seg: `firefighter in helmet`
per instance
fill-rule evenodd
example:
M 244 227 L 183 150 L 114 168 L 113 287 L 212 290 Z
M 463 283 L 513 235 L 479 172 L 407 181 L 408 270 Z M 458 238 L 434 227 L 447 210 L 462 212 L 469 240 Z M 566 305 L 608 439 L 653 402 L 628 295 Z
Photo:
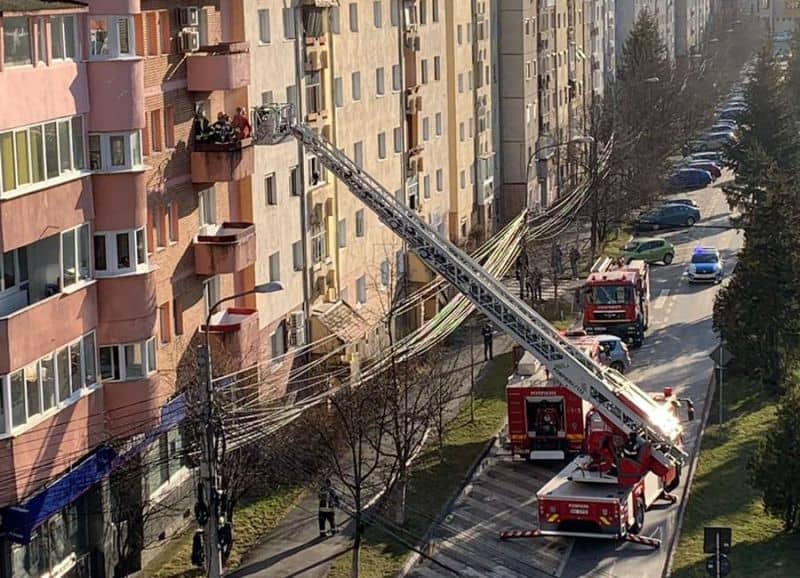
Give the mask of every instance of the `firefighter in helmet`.
M 629 433 L 628 439 L 622 449 L 622 454 L 624 458 L 638 461 L 641 448 L 641 444 L 637 434 L 634 430 Z

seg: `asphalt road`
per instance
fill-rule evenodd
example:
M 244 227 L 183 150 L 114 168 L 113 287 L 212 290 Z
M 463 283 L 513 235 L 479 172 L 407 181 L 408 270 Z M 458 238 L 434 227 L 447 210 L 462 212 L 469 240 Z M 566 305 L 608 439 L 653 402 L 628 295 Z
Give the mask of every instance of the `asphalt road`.
M 685 447 L 691 456 L 695 451 L 700 420 L 703 416 L 713 364 L 708 355 L 719 343 L 712 329 L 711 315 L 718 285 L 688 285 L 686 274 L 691 253 L 696 245 L 712 246 L 719 249 L 724 261 L 726 274 L 730 274 L 735 263 L 735 256 L 743 245 L 743 234 L 729 228 L 729 209 L 721 190 L 715 187 L 680 195 L 696 201 L 700 207 L 702 221 L 692 228 L 659 234 L 671 240 L 676 247 L 675 261 L 670 266 L 654 265 L 651 269 L 651 322 L 644 346 L 632 353 L 633 366 L 628 376 L 646 391 L 657 392 L 670 385 L 679 395 L 691 397 L 696 405 L 696 420 L 686 426 Z M 631 577 L 656 578 L 661 576 L 666 562 L 667 546 L 676 529 L 679 506 L 659 505 L 647 512 L 643 534 L 664 539 L 664 546 L 656 551 L 632 544 L 580 539 L 576 542 L 562 574 L 563 578 L 603 577 Z M 674 494 L 682 495 L 686 479 Z

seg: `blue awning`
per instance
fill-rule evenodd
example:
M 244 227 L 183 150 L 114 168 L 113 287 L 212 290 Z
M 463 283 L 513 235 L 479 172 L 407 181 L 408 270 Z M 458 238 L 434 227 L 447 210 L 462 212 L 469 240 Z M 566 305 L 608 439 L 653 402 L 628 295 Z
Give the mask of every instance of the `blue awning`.
M 145 449 L 155 442 L 159 436 L 174 428 L 181 423 L 186 416 L 187 412 L 186 396 L 185 393 L 181 393 L 163 406 L 161 410 L 161 416 L 159 425 L 146 433 L 143 439 L 126 451 L 118 456 L 112 469 L 116 469 L 124 464 L 130 459 L 138 455 Z
M 4 509 L 2 513 L 2 530 L 15 542 L 27 545 L 32 535 L 46 520 L 72 503 L 107 475 L 111 470 L 116 453 L 113 448 L 102 446 L 54 482 L 33 496 L 18 504 Z

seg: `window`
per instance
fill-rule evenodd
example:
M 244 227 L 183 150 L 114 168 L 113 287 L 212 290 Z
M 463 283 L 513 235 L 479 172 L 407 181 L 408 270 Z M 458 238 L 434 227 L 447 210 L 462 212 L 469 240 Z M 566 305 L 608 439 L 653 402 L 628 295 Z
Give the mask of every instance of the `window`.
M 3 38 L 4 54 L 3 61 L 5 66 L 16 66 L 30 64 L 32 63 L 32 49 L 31 26 L 29 17 L 7 17 L 3 18 Z
M 436 136 L 441 136 L 443 131 L 443 120 L 442 113 L 436 113 L 435 118 L 435 132 Z
M 367 299 L 367 289 L 365 276 L 362 276 L 357 279 L 356 283 L 357 303 L 362 304 L 366 303 Z
M 430 139 L 430 121 L 429 117 L 424 117 L 422 123 L 423 141 L 428 142 Z
M 135 55 L 134 39 L 136 35 L 134 31 L 134 20 L 132 16 L 93 16 L 89 17 L 89 31 L 90 59 L 110 59 L 124 57 L 131 57 Z
M 383 96 L 385 93 L 385 89 L 384 70 L 383 66 L 376 69 L 376 96 Z
M 349 5 L 349 26 L 351 32 L 358 32 L 358 4 L 352 1 Z
M 271 42 L 270 19 L 269 9 L 262 9 L 258 11 L 259 33 L 259 42 L 262 44 L 268 44 Z
M 65 16 L 51 16 L 51 52 L 53 60 L 70 59 L 76 59 L 77 45 L 76 24 L 75 17 L 71 15 Z M 45 48 L 40 48 L 40 52 L 43 54 Z
M 529 61 L 525 63 L 525 75 L 526 79 L 530 80 L 532 77 L 532 65 L 530 61 Z
M 293 8 L 287 7 L 282 10 L 283 17 L 284 37 L 286 39 L 295 39 L 296 37 L 295 19 L 294 12 Z
M 439 20 L 439 5 L 438 0 L 432 0 L 432 21 L 434 22 L 438 22 Z
M 382 28 L 382 0 L 373 0 L 373 14 L 374 24 L 376 28 Z
M 402 73 L 401 68 L 399 64 L 392 65 L 392 88 L 393 92 L 399 92 L 402 87 Z
M 459 123 L 459 140 L 464 143 L 465 137 L 465 126 L 463 121 Z
M 273 173 L 266 176 L 264 180 L 265 198 L 267 205 L 278 205 L 278 196 L 275 178 L 275 174 Z
M 340 219 L 337 224 L 337 246 L 340 248 L 345 248 L 347 244 L 346 224 L 346 219 Z
M 320 113 L 324 108 L 324 96 L 322 88 L 322 75 L 321 71 L 313 71 L 305 73 L 306 89 L 306 105 L 308 113 Z
M 421 64 L 421 80 L 422 84 L 427 84 L 428 82 L 428 63 L 427 59 L 422 59 Z
M 100 233 L 95 233 L 94 239 L 95 257 L 95 271 L 99 276 L 129 273 L 134 272 L 147 265 L 147 248 L 144 228 L 134 230 Z
M 145 341 L 128 344 L 99 347 L 100 374 L 103 381 L 126 381 L 142 379 L 156 371 L 155 338 L 151 338 Z
M 463 77 L 463 73 L 459 73 L 457 79 L 458 92 L 463 94 L 464 86 Z
M 82 117 L 74 117 L 0 133 L 0 191 L 7 193 L 21 189 L 85 169 L 84 139 Z
M 90 255 L 89 242 L 89 224 L 84 224 L 77 228 L 61 232 L 61 270 L 62 288 L 67 287 L 76 283 L 89 279 L 91 271 L 89 264 Z
M 181 297 L 180 296 L 173 298 L 172 305 L 172 313 L 174 325 L 174 332 L 176 336 L 183 334 L 183 308 L 181 302 Z
M 463 32 L 462 25 L 459 24 L 457 27 L 457 42 L 460 46 L 462 43 Z
M 216 224 L 216 198 L 215 189 L 212 187 L 198 192 L 198 203 L 200 222 L 200 227 L 203 228 L 203 227 Z
M 97 385 L 97 370 L 95 336 L 92 332 L 57 351 L 52 352 L 25 367 L 5 376 L 0 376 L 0 433 L 8 433 L 6 414 L 10 417 L 11 430 L 27 424 L 59 404 L 64 405 L 77 399 L 72 397 L 77 392 Z M 6 398 L 6 390 L 11 398 Z
M 378 147 L 378 158 L 382 160 L 386 158 L 387 154 L 386 147 L 386 136 L 385 132 L 380 132 L 377 137 Z
M 262 104 L 266 105 L 267 104 L 271 104 L 274 102 L 274 98 L 273 91 L 272 90 L 268 91 L 262 92 L 261 99 Z
M 271 350 L 273 363 L 280 363 L 287 350 L 286 345 L 286 330 L 285 325 L 282 321 L 271 336 Z
M 363 141 L 359 141 L 354 144 L 354 155 L 353 160 L 358 168 L 363 168 L 364 162 L 364 152 Z
M 460 187 L 463 189 L 466 185 L 465 175 L 465 171 L 463 170 L 461 171 L 460 172 Z
M 300 196 L 300 181 L 299 168 L 296 166 L 290 168 L 289 174 L 290 176 L 290 194 L 293 196 Z
M 443 190 L 443 170 L 440 168 L 436 170 L 436 188 L 438 192 L 444 191 Z
M 320 220 L 311 223 L 311 241 L 312 263 L 317 264 L 328 258 L 328 234 L 327 229 Z
M 276 252 L 269 256 L 269 282 L 276 282 L 280 281 L 280 253 Z
M 423 25 L 427 24 L 427 6 L 425 0 L 419 0 L 419 25 Z
M 89 151 L 90 169 L 98 171 L 119 171 L 135 169 L 142 165 L 140 131 L 135 131 L 130 133 L 114 134 L 105 133 L 89 135 Z
M 438 82 L 441 78 L 441 61 L 440 56 L 434 56 L 433 62 L 434 72 L 434 80 Z
M 466 41 L 468 44 L 472 42 L 472 30 L 471 23 L 467 23 L 466 26 Z
M 394 151 L 396 153 L 401 153 L 403 149 L 403 136 L 401 127 L 397 127 L 393 129 Z
M 295 85 L 291 85 L 286 87 L 286 102 L 293 105 L 296 110 L 297 104 L 297 89 Z
M 331 7 L 330 19 L 331 25 L 331 32 L 335 34 L 340 34 L 340 28 L 341 30 L 340 21 L 340 7 L 337 5 Z
M 334 97 L 335 107 L 339 108 L 343 107 L 343 82 L 341 77 L 335 77 L 334 80 Z
M 36 26 L 38 37 L 37 41 L 38 45 L 36 50 L 37 56 L 37 62 L 42 63 L 46 63 L 47 53 L 46 22 L 45 17 L 37 17 L 36 22 Z
M 364 209 L 359 209 L 355 214 L 355 229 L 356 237 L 364 237 L 365 232 Z
M 164 144 L 166 148 L 174 148 L 175 146 L 174 106 L 166 106 L 164 109 Z
M 387 258 L 380 264 L 380 278 L 381 286 L 384 288 L 388 287 L 390 282 L 390 264 Z
M 210 278 L 204 282 L 203 292 L 204 298 L 204 317 L 208 316 L 211 308 L 220 301 L 220 277 L 216 276 Z
M 162 150 L 161 110 L 159 109 L 150 112 L 150 140 L 152 151 L 157 152 Z M 125 164 L 124 157 L 124 146 L 123 141 L 124 137 L 118 136 L 112 136 L 112 152 L 117 149 L 115 143 L 119 142 L 118 148 L 121 152 L 121 162 L 117 163 L 112 158 L 112 163 L 116 166 Z
M 361 91 L 360 72 L 352 72 L 351 80 L 352 90 L 352 100 L 357 101 L 361 100 Z
M 399 0 L 390 0 L 390 18 L 392 26 L 399 26 Z
M 304 261 L 302 241 L 297 241 L 292 244 L 292 249 L 293 271 L 302 271 L 303 269 Z
M 423 194 L 425 199 L 431 199 L 431 183 L 429 175 L 425 175 L 423 181 Z
M 314 157 L 308 157 L 308 170 L 307 175 L 309 188 L 317 187 L 326 184 L 327 180 L 327 172 L 320 162 L 318 158 Z
M 165 344 L 171 342 L 171 323 L 170 316 L 171 306 L 170 302 L 166 302 L 158 307 L 159 331 L 160 344 Z

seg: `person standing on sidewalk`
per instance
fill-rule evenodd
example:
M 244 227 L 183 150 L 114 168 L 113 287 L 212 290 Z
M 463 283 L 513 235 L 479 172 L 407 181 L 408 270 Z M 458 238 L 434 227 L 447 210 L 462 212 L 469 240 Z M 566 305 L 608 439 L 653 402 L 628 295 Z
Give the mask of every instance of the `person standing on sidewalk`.
M 521 258 L 517 260 L 515 272 L 515 277 L 519 284 L 520 298 L 524 300 L 525 298 L 526 273 L 522 263 L 522 259 Z
M 571 268 L 572 276 L 573 280 L 578 278 L 578 266 L 581 255 L 577 245 L 573 245 L 570 251 L 569 257 Z
M 339 499 L 338 495 L 332 486 L 330 479 L 326 479 L 320 488 L 318 494 L 319 504 L 318 517 L 320 536 L 325 537 L 328 535 L 326 531 L 326 523 L 330 525 L 330 530 L 331 536 L 337 532 L 335 521 L 335 508 L 339 506 Z
M 482 332 L 484 348 L 484 360 L 487 361 L 493 358 L 493 331 L 490 323 L 486 323 L 483 328 Z
M 533 269 L 531 270 L 528 282 L 531 288 L 531 302 L 534 303 L 543 301 L 542 292 L 542 283 L 543 275 L 539 267 L 535 265 Z
M 551 265 L 554 275 L 559 276 L 563 274 L 563 252 L 561 247 L 559 243 L 555 242 L 552 247 L 551 254 Z

